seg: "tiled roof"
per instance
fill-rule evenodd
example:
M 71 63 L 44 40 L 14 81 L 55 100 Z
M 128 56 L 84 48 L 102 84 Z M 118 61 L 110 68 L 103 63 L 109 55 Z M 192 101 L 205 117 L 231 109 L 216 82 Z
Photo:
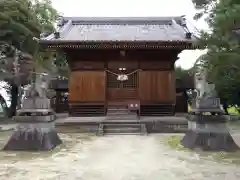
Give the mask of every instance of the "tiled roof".
M 188 33 L 188 30 L 182 17 L 136 17 L 126 18 L 128 17 L 120 18 L 112 18 L 108 17 L 90 18 L 67 17 L 62 20 L 61 28 L 59 28 L 59 36 L 57 39 L 54 34 L 53 34 L 41 40 L 46 40 L 64 42 L 81 42 L 104 41 L 193 41 L 194 37 L 190 38 L 186 38 L 186 33 Z

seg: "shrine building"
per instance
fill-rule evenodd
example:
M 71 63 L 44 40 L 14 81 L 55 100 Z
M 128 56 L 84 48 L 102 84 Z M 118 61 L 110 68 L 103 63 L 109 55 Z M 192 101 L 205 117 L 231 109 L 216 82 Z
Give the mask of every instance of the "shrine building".
M 184 17 L 153 17 L 109 18 L 105 17 L 91 18 L 65 17 L 59 25 L 59 30 L 40 41 L 41 45 L 45 47 L 64 51 L 70 68 L 70 73 L 68 83 L 68 111 L 71 116 L 104 116 L 108 113 L 109 109 L 119 106 L 124 106 L 130 109 L 137 110 L 138 116 L 166 116 L 175 115 L 177 94 L 176 89 L 176 80 L 174 72 L 174 65 L 179 53 L 186 49 L 194 49 L 195 38 L 188 29 Z

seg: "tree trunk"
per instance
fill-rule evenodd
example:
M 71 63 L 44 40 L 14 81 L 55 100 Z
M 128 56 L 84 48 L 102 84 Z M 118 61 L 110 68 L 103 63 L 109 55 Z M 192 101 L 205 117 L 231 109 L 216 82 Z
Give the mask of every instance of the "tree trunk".
M 11 86 L 11 104 L 10 108 L 9 117 L 12 117 L 16 115 L 16 111 L 18 103 L 18 86 L 14 83 L 12 83 Z
M 1 94 L 0 96 L 0 105 L 2 106 L 5 118 L 6 117 L 10 116 L 9 115 L 9 109 L 5 100 Z

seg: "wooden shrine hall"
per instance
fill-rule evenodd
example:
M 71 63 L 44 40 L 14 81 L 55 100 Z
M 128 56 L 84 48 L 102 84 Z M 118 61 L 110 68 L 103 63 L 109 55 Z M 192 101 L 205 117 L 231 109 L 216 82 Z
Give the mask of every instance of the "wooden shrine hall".
M 194 44 L 195 38 L 188 29 L 185 21 L 183 17 L 162 17 L 114 18 L 108 18 L 104 17 L 94 18 L 88 18 L 68 17 L 63 19 L 59 25 L 59 30 L 40 41 L 41 45 L 45 47 L 64 51 L 71 71 L 69 77 L 68 86 L 68 111 L 71 116 L 104 116 L 116 109 L 121 109 L 125 108 L 130 112 L 136 112 L 138 116 L 159 116 L 174 115 L 176 107 L 176 81 L 174 71 L 174 64 L 177 59 L 178 54 L 185 49 L 192 49 Z

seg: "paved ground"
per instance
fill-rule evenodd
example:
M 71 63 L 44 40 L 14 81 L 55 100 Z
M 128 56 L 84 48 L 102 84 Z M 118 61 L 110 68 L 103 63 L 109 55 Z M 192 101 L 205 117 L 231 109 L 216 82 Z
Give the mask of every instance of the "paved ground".
M 56 123 L 58 125 L 63 125 L 66 123 L 75 124 L 83 122 L 101 122 L 105 120 L 105 117 L 68 117 L 68 114 L 64 113 L 65 114 L 57 114 L 57 118 Z M 165 117 L 141 117 L 141 121 L 145 122 L 150 121 L 161 121 L 175 123 L 187 123 L 186 114 L 178 114 L 177 116 Z M 2 117 L 0 117 L 0 131 L 10 130 L 16 127 L 16 122 L 11 119 L 7 119 Z M 231 129 L 234 129 L 235 132 L 239 131 L 240 133 L 240 123 L 236 121 L 236 124 L 235 122 L 231 124 Z
M 57 118 L 56 123 L 58 125 L 71 124 L 86 123 L 90 122 L 91 123 L 95 123 L 93 122 L 99 123 L 105 121 L 105 117 L 68 117 L 68 114 L 64 114 L 66 113 L 62 114 L 57 114 Z M 155 121 L 159 121 L 175 123 L 186 123 L 187 121 L 187 119 L 182 114 L 178 116 L 154 117 L 141 117 L 140 121 L 143 122 Z M 12 129 L 16 126 L 16 122 L 11 119 L 6 118 L 2 117 L 2 119 L 0 116 L 0 128 L 2 131 L 10 129 Z M 126 120 L 124 121 L 129 122 L 129 120 Z
M 33 153 L 19 152 L 0 152 L 0 179 L 3 180 L 64 180 L 227 180 L 239 180 L 240 169 L 238 165 L 230 163 L 216 161 L 214 158 L 214 153 L 191 152 L 173 149 L 166 144 L 167 136 L 172 135 L 156 134 L 145 136 L 102 136 L 104 137 L 88 136 L 78 133 L 72 134 L 68 134 L 60 133 L 60 136 L 64 143 L 63 145 L 50 152 Z M 7 133 L 1 133 L 0 140 L 1 145 L 7 137 Z M 239 155 L 228 160 L 239 160 Z

